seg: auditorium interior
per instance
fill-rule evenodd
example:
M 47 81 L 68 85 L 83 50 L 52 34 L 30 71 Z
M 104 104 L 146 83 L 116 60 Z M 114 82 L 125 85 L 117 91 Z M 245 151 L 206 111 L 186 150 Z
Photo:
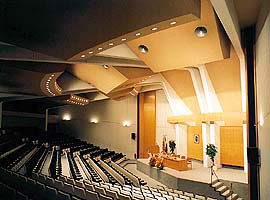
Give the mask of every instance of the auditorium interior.
M 29 1 L 1 0 L 0 6 L 0 200 L 192 200 L 270 200 L 270 102 L 270 0 L 93 0 L 67 1 L 57 0 Z

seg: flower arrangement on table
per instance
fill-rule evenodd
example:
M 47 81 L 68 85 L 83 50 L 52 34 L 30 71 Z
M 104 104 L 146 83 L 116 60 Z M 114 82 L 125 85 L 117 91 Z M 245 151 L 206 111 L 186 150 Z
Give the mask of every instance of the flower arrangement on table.
M 156 158 L 155 155 L 151 154 L 149 154 L 149 162 L 148 162 L 151 167 L 154 167 L 156 162 Z
M 164 163 L 163 162 L 164 158 L 158 158 L 156 161 L 156 162 L 155 166 L 159 169 L 162 170 L 164 167 Z
M 164 159 L 160 156 L 159 156 L 149 153 L 149 162 L 148 162 L 151 167 L 156 167 L 161 170 L 164 168 L 164 164 L 163 161 Z

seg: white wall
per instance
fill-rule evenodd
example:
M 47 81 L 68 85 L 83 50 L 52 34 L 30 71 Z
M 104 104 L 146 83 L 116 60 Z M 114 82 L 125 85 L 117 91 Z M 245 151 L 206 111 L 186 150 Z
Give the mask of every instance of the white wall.
M 166 135 L 167 137 L 167 141 L 172 140 L 170 139 L 176 140 L 176 131 L 174 125 L 170 124 L 166 121 L 169 116 L 173 116 L 169 103 L 163 90 L 157 90 L 156 93 L 156 142 L 159 146 L 161 151 L 163 136 Z
M 261 30 L 257 30 L 256 54 L 256 62 L 257 84 L 257 91 L 258 119 L 260 124 L 258 128 L 259 144 L 260 151 L 261 157 L 260 182 L 260 194 L 262 200 L 266 200 L 270 199 L 270 153 L 269 155 L 270 149 L 270 103 L 269 101 L 270 97 L 270 37 L 270 20 L 269 9 L 267 12 L 267 17 L 263 27 Z M 259 19 L 264 21 L 265 18 L 261 15 Z M 261 23 L 261 21 L 258 22 Z
M 137 134 L 137 97 L 130 97 L 120 101 L 110 100 L 104 100 L 91 103 L 87 106 L 82 107 L 76 106 L 68 106 L 61 109 L 59 113 L 60 117 L 66 114 L 70 114 L 72 120 L 68 121 L 61 121 L 60 125 L 60 129 L 70 133 L 74 136 L 81 139 L 100 146 L 112 150 L 126 154 L 128 158 L 133 158 L 137 150 L 137 144 L 136 140 L 131 140 L 131 133 L 133 132 Z M 130 121 L 130 127 L 125 127 L 121 124 L 126 120 Z M 93 118 L 98 120 L 98 124 L 90 123 L 90 122 Z

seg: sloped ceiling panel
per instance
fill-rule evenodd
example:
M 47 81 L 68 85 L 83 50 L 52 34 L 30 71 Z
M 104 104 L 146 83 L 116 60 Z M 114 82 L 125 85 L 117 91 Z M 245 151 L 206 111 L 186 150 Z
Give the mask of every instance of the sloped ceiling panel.
M 206 67 L 216 93 L 221 104 L 222 108 L 224 112 L 241 112 L 242 110 L 241 92 L 240 71 L 240 65 L 239 60 L 233 48 L 231 48 L 230 54 L 230 58 L 221 61 L 205 64 Z
M 86 82 L 91 84 L 95 87 L 102 92 L 106 94 L 123 83 L 128 80 L 127 78 L 114 68 L 111 66 L 107 69 L 100 65 L 86 64 L 77 64 L 70 66 L 67 70 L 76 77 Z
M 229 42 L 225 34 L 219 32 L 224 31 L 219 27 L 221 26 L 215 14 L 211 4 L 208 0 L 201 0 L 201 19 L 195 21 L 157 32 L 128 42 L 128 45 L 140 59 L 144 61 L 154 72 L 159 72 L 174 69 L 205 63 L 207 63 L 223 59 L 229 57 Z M 198 38 L 194 32 L 197 26 L 205 26 L 208 30 L 207 36 L 203 38 Z M 141 53 L 137 47 L 142 44 L 147 46 L 149 50 L 148 53 Z
M 114 68 L 116 69 L 127 78 L 130 79 L 138 78 L 140 77 L 149 76 L 153 74 L 152 70 L 145 68 L 137 68 L 125 67 L 121 67 L 115 66 Z
M 186 105 L 192 112 L 194 114 L 200 113 L 200 110 L 195 91 L 191 77 L 189 71 L 183 70 L 169 70 L 171 71 L 162 72 L 162 74 L 169 83 L 173 88 L 177 94 L 183 101 Z

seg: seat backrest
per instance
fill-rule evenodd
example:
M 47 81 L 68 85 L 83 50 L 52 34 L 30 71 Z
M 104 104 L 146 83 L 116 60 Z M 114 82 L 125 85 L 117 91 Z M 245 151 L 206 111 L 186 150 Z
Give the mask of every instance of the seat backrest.
M 71 200 L 71 198 L 69 194 L 63 191 L 58 191 L 57 195 L 58 199 L 59 200 Z
M 60 180 L 55 179 L 54 181 L 54 185 L 58 190 L 62 190 L 64 186 L 63 182 Z
M 180 195 L 183 195 L 183 191 L 178 190 L 174 190 L 174 193 L 176 193 Z
M 87 190 L 85 191 L 86 197 L 85 199 L 88 200 L 99 200 L 98 194 L 95 192 L 93 191 Z
M 122 193 L 118 194 L 119 200 L 131 200 L 131 197 L 129 195 L 121 194 Z
M 82 188 L 85 188 L 84 184 L 82 183 L 84 182 L 78 181 L 74 181 L 75 185 Z
M 109 197 L 103 194 L 99 194 L 99 200 L 113 200 L 113 198 L 111 197 Z
M 194 194 L 193 193 L 185 192 L 184 191 L 184 195 L 190 197 L 194 197 Z
M 60 177 L 59 175 L 59 180 L 66 182 L 67 181 L 67 177 L 62 175 Z
M 76 186 L 74 186 L 74 195 L 76 195 L 76 196 L 81 198 L 84 199 L 85 197 L 85 192 L 83 188 Z
M 206 200 L 206 197 L 199 195 L 195 195 L 195 198 L 199 200 Z
M 70 199 L 75 200 L 81 200 L 81 199 L 75 196 L 71 196 L 73 197 Z
M 54 179 L 50 177 L 47 177 L 46 180 L 46 185 L 48 185 L 52 187 L 54 186 Z
M 101 194 L 102 194 L 106 195 L 105 190 L 104 188 L 97 186 L 95 186 L 95 191 Z
M 25 195 L 17 191 L 16 196 L 16 200 L 28 200 L 28 197 Z
M 68 193 L 73 193 L 74 189 L 73 191 L 73 185 L 70 184 L 65 182 L 64 184 L 63 191 L 67 192 Z
M 85 184 L 85 189 L 92 191 L 95 191 L 94 186 L 91 184 L 85 183 L 84 186 Z
M 158 192 L 152 191 L 152 194 L 155 196 L 162 196 L 162 194 Z
M 66 178 L 66 182 L 68 182 L 70 184 L 74 185 L 74 180 L 68 177 Z
M 117 195 L 117 192 L 107 189 L 106 190 L 106 195 L 112 197 L 114 199 L 118 199 L 119 195 L 118 193 Z
M 179 197 L 178 193 L 170 192 L 168 193 L 170 196 Z
M 167 195 L 168 194 L 163 194 L 162 196 L 169 200 L 173 200 L 174 199 L 173 196 Z
M 57 190 L 56 189 L 49 186 L 46 186 L 46 191 L 45 191 L 48 198 L 49 199 L 55 199 L 57 194 Z

